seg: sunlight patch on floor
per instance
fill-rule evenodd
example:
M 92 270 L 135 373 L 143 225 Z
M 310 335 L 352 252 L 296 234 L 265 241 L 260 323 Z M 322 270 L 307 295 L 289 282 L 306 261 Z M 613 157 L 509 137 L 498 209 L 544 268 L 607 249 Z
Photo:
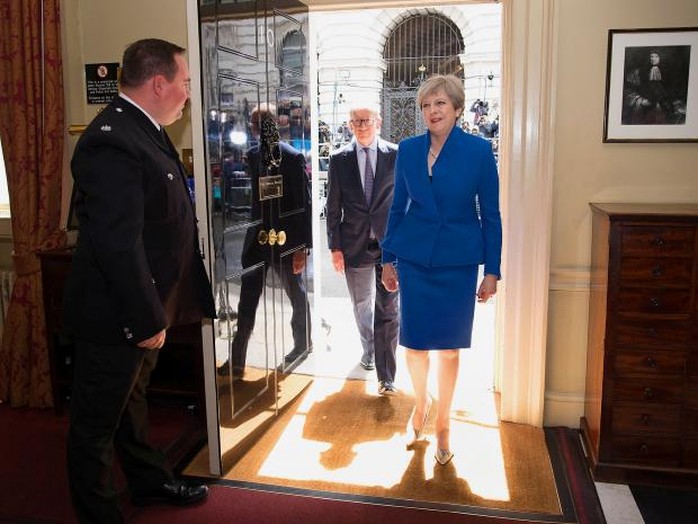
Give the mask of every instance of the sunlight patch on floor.
M 267 477 L 294 480 L 308 480 L 357 485 L 390 487 L 400 482 L 404 470 L 409 462 L 409 457 L 405 452 L 404 438 L 396 434 L 391 440 L 378 442 L 367 442 L 353 445 L 348 449 L 338 448 L 331 443 L 310 440 L 302 437 L 305 418 L 298 414 L 287 427 L 285 432 L 260 469 L 259 474 Z M 349 462 L 345 465 L 341 465 L 344 460 Z
M 499 427 L 477 421 L 456 420 L 452 418 L 451 427 L 451 441 L 457 444 L 452 447 L 457 456 L 453 458 L 458 477 L 467 481 L 470 489 L 473 494 L 489 500 L 508 501 L 510 497 L 504 464 L 504 459 L 499 431 Z M 468 443 L 460 447 L 458 443 Z
M 340 394 L 344 384 L 338 380 L 316 379 L 278 440 L 260 467 L 258 474 L 267 478 L 346 484 L 360 486 L 378 486 L 388 489 L 400 485 L 408 474 L 413 481 L 429 482 L 439 470 L 435 466 L 434 455 L 436 448 L 433 432 L 433 417 L 427 433 L 429 441 L 423 445 L 426 449 L 419 453 L 406 450 L 408 418 L 402 427 L 385 428 L 371 441 L 354 442 L 349 438 L 339 438 L 331 442 L 323 439 L 334 431 L 342 432 L 341 428 L 328 427 L 326 431 L 314 431 L 314 435 L 309 435 L 308 414 L 321 403 L 331 401 L 334 395 Z M 510 500 L 493 393 L 472 391 L 467 405 L 452 412 L 452 448 L 456 455 L 451 469 L 455 468 L 455 477 L 466 481 L 473 494 L 486 499 L 502 501 Z M 367 397 L 374 397 L 369 384 L 362 382 Z M 337 420 L 327 420 L 328 426 L 336 425 Z M 395 399 L 376 399 L 388 402 Z M 362 404 L 356 409 L 366 409 Z

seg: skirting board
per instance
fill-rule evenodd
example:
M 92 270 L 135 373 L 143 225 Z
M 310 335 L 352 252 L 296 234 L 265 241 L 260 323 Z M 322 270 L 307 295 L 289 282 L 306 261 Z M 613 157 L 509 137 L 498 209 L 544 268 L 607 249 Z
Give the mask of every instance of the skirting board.
M 545 396 L 544 415 L 544 426 L 548 427 L 563 426 L 574 428 L 579 428 L 579 422 L 584 412 L 584 395 L 555 392 L 546 392 Z

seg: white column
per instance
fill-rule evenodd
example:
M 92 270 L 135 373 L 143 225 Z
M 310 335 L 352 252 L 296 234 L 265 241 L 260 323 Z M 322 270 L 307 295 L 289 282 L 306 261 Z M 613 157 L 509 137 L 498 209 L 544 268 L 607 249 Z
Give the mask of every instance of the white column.
M 191 85 L 191 110 L 192 140 L 195 170 L 195 194 L 197 218 L 199 222 L 200 245 L 205 256 L 204 262 L 208 275 L 213 277 L 213 251 L 211 245 L 211 227 L 207 205 L 206 191 L 201 190 L 209 188 L 204 167 L 206 163 L 203 125 L 204 119 L 201 103 L 203 96 L 200 79 L 201 73 L 199 27 L 197 0 L 186 0 L 187 32 L 187 42 L 189 65 L 192 80 Z M 205 320 L 202 325 L 203 362 L 204 376 L 206 422 L 208 438 L 209 464 L 210 473 L 217 476 L 222 474 L 222 470 L 219 431 L 218 402 L 215 372 L 213 328 L 209 320 Z
M 555 93 L 555 41 L 557 37 L 556 0 L 504 0 L 503 92 L 501 137 L 502 206 L 504 226 L 503 280 L 498 316 L 499 373 L 498 386 L 501 392 L 501 420 L 539 426 L 543 424 L 547 319 L 552 211 L 553 162 L 553 117 Z

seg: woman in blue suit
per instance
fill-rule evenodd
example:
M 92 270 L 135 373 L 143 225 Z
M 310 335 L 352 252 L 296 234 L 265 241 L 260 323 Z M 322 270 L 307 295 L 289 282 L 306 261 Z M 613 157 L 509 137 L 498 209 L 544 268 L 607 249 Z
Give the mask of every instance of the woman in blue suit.
M 475 299 L 484 302 L 495 293 L 500 275 L 502 231 L 499 207 L 499 185 L 496 165 L 490 142 L 466 133 L 456 123 L 464 109 L 464 93 L 462 81 L 453 75 L 435 75 L 426 80 L 419 89 L 417 100 L 428 130 L 425 134 L 405 139 L 400 143 L 396 162 L 394 196 L 383 243 L 383 283 L 390 292 L 400 287 L 401 304 L 400 344 L 406 348 L 406 357 L 416 399 L 412 423 L 414 437 L 409 446 L 422 438 L 430 406 L 427 383 L 430 362 L 429 351 L 435 349 L 438 360 L 438 398 L 436 422 L 437 451 L 435 457 L 440 464 L 446 465 L 453 456 L 449 442 L 450 412 L 459 366 L 459 348 L 470 348 Z M 484 264 L 484 277 L 476 291 L 479 264 Z

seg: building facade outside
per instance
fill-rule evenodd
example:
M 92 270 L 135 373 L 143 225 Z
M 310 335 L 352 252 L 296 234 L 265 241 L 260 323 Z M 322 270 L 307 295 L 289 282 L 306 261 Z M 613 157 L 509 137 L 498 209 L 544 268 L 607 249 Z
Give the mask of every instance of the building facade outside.
M 474 127 L 493 138 L 493 124 L 498 117 L 501 99 L 501 53 L 502 13 L 500 4 L 476 4 L 472 5 L 401 9 L 367 9 L 356 11 L 338 11 L 313 14 L 317 52 L 318 112 L 320 126 L 320 157 L 327 156 L 331 150 L 352 137 L 348 132 L 349 109 L 356 104 L 371 104 L 380 106 L 383 119 L 382 138 L 396 142 L 405 137 L 425 131 L 415 103 L 416 91 L 421 81 L 433 73 L 453 73 L 463 78 L 466 96 L 463 124 L 470 130 Z

